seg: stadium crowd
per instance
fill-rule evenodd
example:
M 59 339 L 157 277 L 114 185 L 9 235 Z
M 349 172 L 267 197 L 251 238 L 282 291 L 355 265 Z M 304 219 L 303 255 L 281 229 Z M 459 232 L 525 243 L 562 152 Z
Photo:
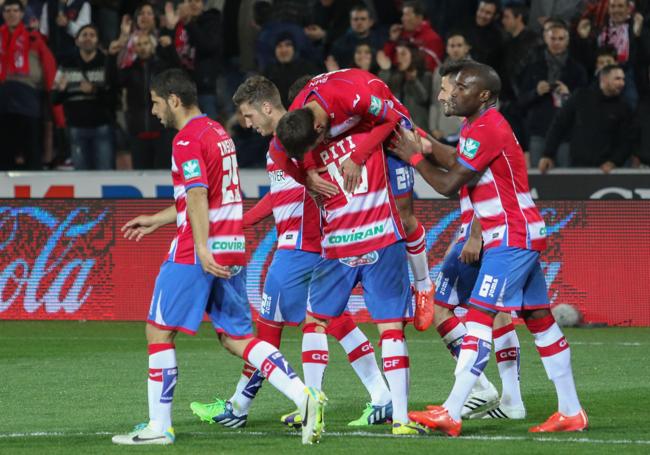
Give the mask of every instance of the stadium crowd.
M 530 167 L 544 172 L 553 167 L 593 167 L 608 172 L 617 167 L 642 167 L 650 165 L 650 123 L 650 0 L 603 0 L 367 0 L 363 2 L 340 0 L 189 0 L 179 2 L 121 0 L 2 0 L 2 23 L 0 30 L 0 132 L 4 145 L 0 153 L 0 169 L 136 169 L 169 168 L 173 133 L 152 116 L 149 86 L 152 75 L 171 67 L 187 69 L 197 85 L 201 111 L 224 124 L 235 140 L 240 167 L 265 167 L 268 139 L 247 128 L 230 99 L 238 85 L 250 74 L 263 74 L 276 84 L 286 105 L 290 85 L 301 76 L 357 66 L 377 74 L 410 111 L 415 122 L 443 142 L 453 145 L 459 140 L 459 119 L 444 117 L 436 98 L 442 80 L 436 69 L 444 62 L 469 58 L 496 67 L 504 83 L 498 107 L 511 124 L 526 153 Z

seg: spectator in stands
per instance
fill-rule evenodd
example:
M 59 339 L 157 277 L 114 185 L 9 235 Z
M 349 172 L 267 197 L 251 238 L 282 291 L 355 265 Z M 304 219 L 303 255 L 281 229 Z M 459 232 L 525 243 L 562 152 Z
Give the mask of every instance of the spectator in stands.
M 290 21 L 291 16 L 289 13 L 285 14 L 278 14 L 274 11 L 277 5 L 272 5 L 267 1 L 259 1 L 254 4 L 254 19 L 255 23 L 260 29 L 256 42 L 255 56 L 257 63 L 258 71 L 263 73 L 268 65 L 275 62 L 275 45 L 278 35 L 286 32 L 291 33 L 295 48 L 298 54 L 308 59 L 315 64 L 320 64 L 323 60 L 322 50 L 316 49 L 306 35 L 302 26 Z M 283 12 L 282 7 L 279 12 Z
M 569 31 L 567 25 L 559 21 L 553 21 L 548 25 L 544 35 L 545 49 L 531 65 L 525 70 L 519 90 L 519 98 L 520 108 L 526 112 L 526 128 L 530 137 L 528 149 L 531 167 L 537 166 L 545 148 L 545 136 L 556 112 L 572 91 L 587 84 L 587 76 L 583 67 L 568 55 L 569 37 Z M 562 144 L 557 150 L 556 161 L 559 166 L 565 167 L 569 165 L 569 153 L 568 144 Z
M 477 61 L 491 66 L 496 69 L 501 68 L 501 54 L 503 43 L 503 38 L 501 32 L 498 27 L 498 0 L 481 0 L 478 5 L 475 16 L 463 25 L 461 29 L 464 35 L 472 48 L 472 57 Z
M 380 68 L 378 75 L 386 83 L 393 93 L 406 107 L 410 111 L 411 117 L 415 124 L 424 128 L 428 126 L 429 101 L 431 96 L 432 76 L 426 69 L 421 61 L 420 54 L 415 46 L 408 42 L 400 42 L 395 47 L 396 63 L 392 63 L 390 58 L 383 52 L 377 53 L 377 62 Z
M 358 45 L 363 44 L 368 44 L 372 49 L 379 50 L 383 45 L 384 39 L 378 32 L 373 30 L 374 21 L 368 7 L 364 4 L 357 4 L 350 10 L 350 27 L 347 32 L 333 43 L 330 56 L 335 60 L 337 66 L 341 68 L 347 68 L 352 66 L 354 62 L 354 54 Z
M 541 35 L 526 28 L 528 11 L 525 5 L 510 5 L 503 8 L 502 21 L 503 29 L 508 35 L 503 47 L 502 60 L 502 66 L 500 73 L 502 84 L 500 96 L 501 112 L 507 119 L 511 125 L 515 134 L 521 143 L 528 144 L 528 138 L 524 121 L 525 113 L 517 102 L 519 95 L 518 84 L 522 77 L 525 69 L 535 60 L 538 49 L 541 44 Z
M 312 7 L 311 20 L 304 29 L 305 33 L 315 46 L 322 49 L 322 55 L 328 55 L 332 44 L 345 33 L 349 26 L 349 15 L 352 4 L 349 0 L 316 0 Z
M 639 66 L 644 64 L 644 54 L 649 51 L 644 49 L 643 43 L 644 25 L 644 17 L 639 13 L 631 14 L 632 3 L 627 0 L 609 0 L 608 7 L 608 15 L 605 23 L 600 29 L 594 29 L 589 18 L 582 18 L 577 27 L 577 37 L 575 49 L 576 58 L 592 72 L 598 48 L 607 45 L 612 46 L 616 50 L 618 63 L 624 69 L 626 77 L 625 91 L 622 96 L 634 110 L 638 101 L 636 73 Z
M 106 68 L 107 64 L 106 56 L 98 50 L 98 29 L 90 23 L 80 29 L 76 37 L 77 53 L 62 60 L 56 75 L 55 87 L 53 94 L 53 104 L 62 104 L 69 129 L 71 155 L 74 168 L 80 170 L 92 169 L 107 170 L 115 168 L 114 138 L 113 128 L 115 105 L 115 98 L 108 81 Z
M 393 64 L 397 64 L 396 48 L 399 41 L 408 41 L 419 50 L 422 55 L 427 70 L 431 72 L 440 64 L 444 57 L 444 43 L 440 36 L 432 29 L 430 23 L 424 19 L 424 9 L 422 5 L 419 1 L 405 1 L 402 10 L 401 24 L 394 24 L 390 27 L 389 34 L 389 39 L 384 46 L 383 51 L 391 60 Z
M 126 68 L 130 66 L 136 58 L 135 45 L 135 41 L 137 36 L 143 33 L 148 34 L 155 38 L 159 36 L 158 26 L 154 8 L 152 4 L 147 2 L 143 2 L 136 9 L 134 14 L 135 18 L 135 24 L 129 15 L 124 15 L 122 18 L 119 37 L 110 44 L 109 48 L 115 49 L 116 45 L 120 47 L 120 51 L 117 58 L 119 67 Z
M 584 0 L 530 0 L 530 15 L 528 25 L 529 28 L 536 33 L 541 33 L 544 24 L 548 19 L 553 18 L 563 21 L 568 24 L 580 14 L 580 7 Z
M 47 38 L 48 44 L 55 56 L 57 60 L 76 54 L 75 38 L 82 27 L 91 23 L 91 4 L 86 0 L 46 0 L 46 3 L 42 10 L 40 22 L 40 32 Z
M 266 153 L 269 147 L 270 137 L 264 137 L 252 128 L 246 127 L 246 121 L 239 109 L 237 109 L 235 114 L 226 125 L 227 129 L 235 144 L 238 166 L 241 168 L 266 168 Z
M 108 49 L 110 43 L 118 37 L 120 26 L 120 18 L 119 13 L 121 0 L 89 0 L 92 10 L 92 22 L 98 26 L 102 49 Z
M 268 67 L 263 74 L 276 85 L 280 93 L 283 105 L 287 105 L 288 90 L 295 80 L 306 74 L 316 74 L 320 72 L 316 66 L 296 54 L 295 47 L 291 33 L 286 33 L 278 36 L 275 48 L 276 62 Z
M 199 106 L 202 112 L 212 119 L 217 119 L 218 113 L 216 90 L 216 80 L 219 73 L 221 52 L 223 39 L 221 35 L 221 16 L 219 11 L 213 8 L 204 10 L 204 0 L 184 0 L 175 10 L 170 2 L 165 5 L 166 34 L 173 34 L 173 42 L 181 62 L 182 67 L 190 73 L 197 85 Z
M 159 120 L 152 115 L 151 111 L 152 105 L 149 89 L 151 78 L 156 74 L 168 68 L 180 66 L 180 62 L 169 37 L 163 36 L 157 46 L 155 38 L 150 34 L 145 32 L 141 32 L 136 35 L 134 46 L 136 57 L 132 64 L 126 68 L 118 69 L 116 59 L 120 47 L 116 43 L 109 51 L 111 72 L 115 86 L 126 90 L 126 122 L 132 159 L 132 165 L 134 169 L 161 169 L 169 167 L 171 156 L 171 143 L 174 134 L 172 130 L 163 128 Z
M 621 97 L 625 82 L 624 71 L 620 66 L 611 65 L 602 69 L 599 74 L 599 86 L 583 88 L 575 92 L 556 115 L 548 132 L 543 158 L 539 161 L 539 170 L 544 173 L 554 166 L 557 149 L 564 138 L 569 136 L 570 144 L 570 165 L 574 167 L 599 167 L 604 173 L 608 173 L 616 167 L 622 166 L 631 154 L 631 110 Z
M 635 117 L 633 131 L 633 140 L 634 144 L 633 148 L 632 167 L 650 167 L 650 128 L 647 127 L 650 123 L 650 71 L 645 72 L 645 83 L 639 86 L 641 97 Z
M 599 71 L 604 67 L 617 64 L 617 52 L 612 46 L 606 45 L 598 48 L 596 56 L 595 67 L 594 75 L 596 76 L 596 81 Z
M 2 9 L 4 24 L 0 28 L 0 136 L 2 143 L 0 150 L 0 169 L 6 170 L 25 166 L 30 169 L 41 169 L 41 143 L 46 94 L 51 89 L 56 71 L 56 63 L 52 54 L 38 32 L 28 31 L 23 22 L 24 14 L 23 4 L 18 0 L 5 0 Z M 62 115 L 58 115 L 58 123 L 62 123 Z
M 432 76 L 432 80 L 431 101 L 429 113 L 429 129 L 435 138 L 446 143 L 452 144 L 458 141 L 458 134 L 460 129 L 461 119 L 455 116 L 445 116 L 437 98 L 441 85 L 442 77 L 437 69 Z M 464 36 L 458 31 L 452 31 L 447 38 L 446 45 L 447 58 L 445 62 L 455 62 L 461 60 L 470 58 L 470 47 Z
M 477 1 L 475 0 L 427 0 L 425 4 L 427 12 L 427 16 L 433 29 L 437 31 L 442 37 L 449 37 L 449 33 L 457 29 L 459 25 L 465 22 L 466 18 L 472 17 L 475 14 Z

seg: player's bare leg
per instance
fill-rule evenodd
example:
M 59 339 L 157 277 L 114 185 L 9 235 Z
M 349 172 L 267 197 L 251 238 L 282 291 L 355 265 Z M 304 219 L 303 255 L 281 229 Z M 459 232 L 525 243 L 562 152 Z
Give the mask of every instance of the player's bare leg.
M 434 317 L 436 329 L 451 355 L 454 360 L 458 360 L 463 339 L 467 332 L 465 325 L 455 314 L 451 308 L 444 307 L 439 304 L 434 304 Z M 473 418 L 474 415 L 483 414 L 498 406 L 499 402 L 499 397 L 498 392 L 494 385 L 490 382 L 484 373 L 481 373 L 467 400 L 464 404 L 463 409 L 461 414 L 462 418 Z
M 549 432 L 582 431 L 588 428 L 588 421 L 587 416 L 580 403 L 578 398 L 571 366 L 571 355 L 569 345 L 551 313 L 547 308 L 542 310 L 526 311 L 521 314 L 535 340 L 535 344 L 541 357 L 547 375 L 554 383 L 558 399 L 558 411 L 549 417 L 546 422 L 530 428 L 529 432 Z
M 173 396 L 178 374 L 174 341 L 177 332 L 161 329 L 150 324 L 146 324 L 145 332 L 148 344 L 149 361 L 148 392 L 149 423 L 138 425 L 130 434 L 117 435 L 112 438 L 113 443 L 124 445 L 131 445 L 150 444 L 163 445 L 172 444 L 175 439 L 171 415 Z
M 429 275 L 429 269 L 426 248 L 426 232 L 415 216 L 413 206 L 413 195 L 410 193 L 396 199 L 396 204 L 406 233 L 407 255 L 411 271 L 414 277 L 415 299 L 416 305 L 414 319 L 414 325 L 416 329 L 422 331 L 427 329 L 433 323 L 433 295 L 435 290 Z

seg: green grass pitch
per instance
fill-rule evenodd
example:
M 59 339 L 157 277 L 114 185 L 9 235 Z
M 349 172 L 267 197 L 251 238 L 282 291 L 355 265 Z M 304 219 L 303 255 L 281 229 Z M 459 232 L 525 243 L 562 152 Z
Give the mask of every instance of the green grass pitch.
M 239 376 L 241 361 L 223 351 L 207 324 L 196 337 L 178 336 L 179 383 L 175 394 L 174 418 L 177 440 L 173 447 L 120 447 L 111 445 L 110 435 L 131 430 L 133 425 L 145 420 L 147 414 L 146 393 L 147 362 L 143 323 L 0 322 L 0 453 L 5 454 L 233 453 L 240 454 L 340 453 L 369 454 L 417 453 L 492 454 L 650 453 L 648 363 L 650 328 L 566 329 L 566 335 L 572 347 L 573 366 L 580 397 L 589 415 L 591 428 L 584 433 L 533 436 L 527 433 L 528 427 L 545 419 L 557 408 L 553 384 L 547 380 L 530 335 L 521 326 L 518 331 L 522 345 L 521 382 L 529 417 L 523 421 L 466 421 L 461 438 L 451 439 L 438 435 L 416 438 L 392 437 L 388 426 L 370 427 L 361 431 L 350 429 L 345 423 L 359 416 L 368 398 L 335 340 L 330 339 L 330 361 L 323 386 L 330 400 L 326 409 L 326 432 L 319 446 L 302 447 L 298 433 L 282 428 L 277 418 L 294 406 L 267 383 L 257 398 L 245 430 L 232 430 L 199 422 L 188 409 L 191 400 L 210 401 L 213 396 L 229 397 Z M 410 409 L 423 408 L 426 404 L 443 402 L 452 385 L 454 364 L 434 330 L 419 334 L 410 327 L 407 332 L 411 362 Z M 294 328 L 286 328 L 282 351 L 299 371 L 300 333 Z M 497 388 L 501 388 L 493 356 L 486 372 Z M 377 349 L 377 330 L 368 324 L 362 327 Z

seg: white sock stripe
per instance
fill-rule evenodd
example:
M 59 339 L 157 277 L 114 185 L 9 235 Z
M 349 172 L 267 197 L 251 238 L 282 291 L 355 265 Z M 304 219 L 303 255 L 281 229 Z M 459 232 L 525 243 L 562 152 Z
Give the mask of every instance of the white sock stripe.
M 486 325 L 471 321 L 467 321 L 466 324 L 467 331 L 467 335 L 474 336 L 480 339 L 488 342 L 492 342 L 492 328 Z
M 367 341 L 369 340 L 362 331 L 357 327 L 356 327 L 344 337 L 340 341 L 341 345 L 347 354 L 348 354 L 355 349 Z
M 557 323 L 553 323 L 546 331 L 533 334 L 535 340 L 535 344 L 540 347 L 544 347 L 549 346 L 555 343 L 563 337 L 564 337 L 563 333 Z
M 453 329 L 442 337 L 443 343 L 448 344 L 458 339 L 463 337 L 467 334 L 467 330 L 464 324 L 459 324 Z

